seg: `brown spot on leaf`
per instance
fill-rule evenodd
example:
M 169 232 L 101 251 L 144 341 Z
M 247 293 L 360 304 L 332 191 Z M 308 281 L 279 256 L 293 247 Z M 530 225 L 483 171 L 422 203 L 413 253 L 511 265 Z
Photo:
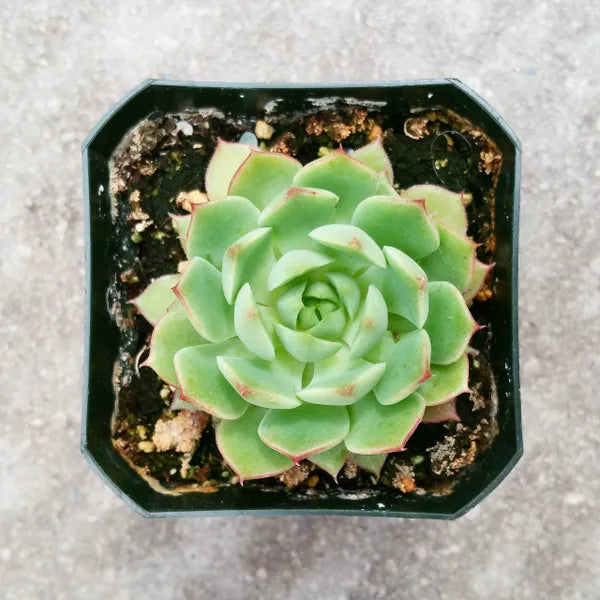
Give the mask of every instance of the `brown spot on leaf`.
M 348 384 L 348 385 L 340 387 L 335 390 L 335 393 L 341 396 L 346 397 L 350 397 L 354 395 L 355 393 L 355 388 L 354 384 Z
M 241 398 L 245 398 L 250 395 L 251 395 L 252 391 L 253 390 L 241 382 L 237 382 L 235 388 L 236 386 L 236 391 L 243 397 Z
M 357 251 L 361 249 L 362 247 L 361 241 L 357 238 L 359 237 L 354 236 L 347 244 L 350 249 L 357 250 Z
M 366 317 L 363 322 L 363 325 L 365 329 L 370 329 L 374 327 L 374 323 L 375 324 L 373 319 L 369 317 Z

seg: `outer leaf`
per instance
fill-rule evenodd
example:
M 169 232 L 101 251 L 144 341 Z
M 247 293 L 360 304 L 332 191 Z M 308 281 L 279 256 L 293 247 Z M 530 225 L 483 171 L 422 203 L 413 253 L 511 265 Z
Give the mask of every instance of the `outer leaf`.
M 202 410 L 198 406 L 191 402 L 184 400 L 180 390 L 178 388 L 174 393 L 169 409 L 171 411 L 185 410 L 192 411 L 197 411 Z
M 186 249 L 186 242 L 187 234 L 191 220 L 191 214 L 182 215 L 176 214 L 171 214 L 172 225 L 178 236 L 184 253 Z
M 415 390 L 426 380 L 431 376 L 429 365 L 430 349 L 430 343 L 427 333 L 423 330 L 418 330 L 411 333 L 404 334 L 392 347 L 388 355 L 384 359 L 387 364 L 384 374 L 374 389 L 375 396 L 382 405 L 391 405 L 402 400 Z
M 415 185 L 401 192 L 401 197 L 412 200 L 424 200 L 427 211 L 431 214 L 435 221 L 461 234 L 465 234 L 467 229 L 467 217 L 463 202 L 463 195 L 452 192 L 444 188 L 438 186 L 427 184 L 422 185 Z
M 375 140 L 356 150 L 352 155 L 356 159 L 365 164 L 377 172 L 383 172 L 390 183 L 393 184 L 393 171 L 391 162 L 383 146 L 381 136 L 377 136 Z
M 184 306 L 193 325 L 204 338 L 212 342 L 223 341 L 230 338 L 234 335 L 233 318 L 233 309 L 227 303 L 223 295 L 221 281 L 221 275 L 218 270 L 203 258 L 195 257 L 190 263 L 173 291 Z
M 149 284 L 142 293 L 131 301 L 148 322 L 154 325 L 167 311 L 169 306 L 177 299 L 172 290 L 179 280 L 180 275 L 175 274 L 171 275 L 165 275 L 156 279 Z
M 236 298 L 234 309 L 234 323 L 235 333 L 244 345 L 252 352 L 259 357 L 265 360 L 273 360 L 275 356 L 275 351 L 273 342 L 261 315 L 259 308 L 254 299 L 250 284 L 246 283 L 241 289 Z
M 346 446 L 351 452 L 361 454 L 379 454 L 400 451 L 404 449 L 405 444 L 421 420 L 425 409 L 425 401 L 419 394 L 415 392 L 400 402 L 387 406 L 381 405 L 372 394 L 367 395 L 360 401 L 349 407 L 350 423 L 350 429 L 345 441 Z
M 268 228 L 258 228 L 248 233 L 238 240 L 228 248 L 223 259 L 222 280 L 223 292 L 227 301 L 231 304 L 235 301 L 238 292 L 245 283 L 250 283 L 255 297 L 258 302 L 265 302 L 267 295 L 267 278 L 273 264 L 272 237 L 272 230 Z
M 287 327 L 296 328 L 299 313 L 304 307 L 303 296 L 306 285 L 306 281 L 302 281 L 288 289 L 277 299 L 276 305 L 279 318 Z
M 363 260 L 381 267 L 385 267 L 385 259 L 381 251 L 375 242 L 362 230 L 352 225 L 336 224 L 332 224 L 319 227 L 309 233 L 310 237 L 322 245 L 335 250 L 347 256 L 357 259 Z
M 387 453 L 380 454 L 366 455 L 352 453 L 349 457 L 357 466 L 374 474 L 378 479 L 382 468 L 388 455 Z
M 178 351 L 174 358 L 174 364 L 183 399 L 188 402 L 216 417 L 223 419 L 237 419 L 248 409 L 248 403 L 241 398 L 219 371 L 216 359 L 220 354 L 239 354 L 243 349 L 237 339 L 221 343 L 185 347 Z
M 266 411 L 262 408 L 250 406 L 244 415 L 235 420 L 224 420 L 216 424 L 215 428 L 217 445 L 221 454 L 232 469 L 238 476 L 242 483 L 246 480 L 274 476 L 292 467 L 293 463 L 289 458 L 273 450 L 263 443 L 258 434 L 258 427 Z
M 331 263 L 333 259 L 324 254 L 309 250 L 293 250 L 283 255 L 276 263 L 273 267 L 268 277 L 268 289 L 273 290 L 292 281 L 294 279 Z
M 328 190 L 340 197 L 336 212 L 336 222 L 345 223 L 349 222 L 353 212 L 360 201 L 374 193 L 376 186 L 376 173 L 370 168 L 347 155 L 342 149 L 333 152 L 322 158 L 314 161 L 304 166 L 296 175 L 294 179 L 294 185 L 302 187 L 310 187 Z
M 154 328 L 151 339 L 149 356 L 142 366 L 151 367 L 166 383 L 177 387 L 178 383 L 173 361 L 175 354 L 181 349 L 188 346 L 193 346 L 205 343 L 204 339 L 199 335 L 186 316 L 173 312 L 167 312 L 158 322 Z
M 460 292 L 451 283 L 441 281 L 428 283 L 429 297 L 429 314 L 424 327 L 430 338 L 432 350 L 431 359 L 433 363 L 447 365 L 458 360 L 464 352 L 471 337 L 478 327 L 470 313 Z
M 327 274 L 327 277 L 334 287 L 340 300 L 344 306 L 350 318 L 354 318 L 358 310 L 360 302 L 360 288 L 353 278 L 343 273 L 335 272 Z
M 447 365 L 431 365 L 432 377 L 423 383 L 419 388 L 419 392 L 424 398 L 428 406 L 446 403 L 450 400 L 461 394 L 469 391 L 468 383 L 469 371 L 469 364 L 467 356 L 465 352 L 457 361 Z
M 385 369 L 385 363 L 372 364 L 361 359 L 352 360 L 347 350 L 342 349 L 334 356 L 321 362 L 315 363 L 315 371 L 314 376 L 310 384 L 298 393 L 298 397 L 305 402 L 316 404 L 331 405 L 349 405 L 358 401 L 374 387 L 380 379 Z
M 228 197 L 215 202 L 211 202 L 195 206 L 186 238 L 185 247 L 188 258 L 199 256 L 206 259 L 218 268 L 221 268 L 224 253 L 228 247 L 245 234 L 257 227 L 259 211 L 247 199 L 239 197 Z
M 295 358 L 302 362 L 312 362 L 324 359 L 336 353 L 341 347 L 340 343 L 317 338 L 307 332 L 296 331 L 288 328 L 280 324 L 275 324 L 275 330 L 285 350 Z
M 292 157 L 284 154 L 257 151 L 253 149 L 234 175 L 228 191 L 229 195 L 238 195 L 247 198 L 257 207 L 261 210 L 283 191 L 290 186 L 295 174 L 301 169 L 302 165 Z
M 301 404 L 296 397 L 296 391 L 300 388 L 303 365 L 285 356 L 280 352 L 274 361 L 267 361 L 257 358 L 242 358 L 223 356 L 217 357 L 217 364 L 221 372 L 242 398 L 251 403 L 266 408 L 292 409 Z
M 481 288 L 487 276 L 487 275 L 494 266 L 494 264 L 485 264 L 476 259 L 475 258 L 473 265 L 473 269 L 470 280 L 463 294 L 466 302 L 468 303 L 473 300 L 473 299 Z
M 388 310 L 384 299 L 380 291 L 375 286 L 369 286 L 366 297 L 356 322 L 357 328 L 351 344 L 350 355 L 354 358 L 359 358 L 365 354 L 379 342 L 388 325 Z
M 352 217 L 352 224 L 365 231 L 380 246 L 391 246 L 403 251 L 415 260 L 426 256 L 438 248 L 439 244 L 439 234 L 432 220 L 427 214 L 422 203 L 404 200 L 397 196 L 384 196 L 380 195 L 367 198 L 359 204 Z
M 261 439 L 267 445 L 297 462 L 308 456 L 331 448 L 343 440 L 349 429 L 349 420 L 346 408 L 342 406 L 324 406 L 304 404 L 290 411 L 276 410 L 269 410 L 261 421 L 258 432 Z
M 210 200 L 215 200 L 223 198 L 228 195 L 228 191 L 232 177 L 250 153 L 251 147 L 244 144 L 226 142 L 219 139 L 217 147 L 208 165 L 205 178 L 205 185 L 207 194 Z
M 442 225 L 438 225 L 440 240 L 439 248 L 431 254 L 422 259 L 418 262 L 426 273 L 430 281 L 449 281 L 462 291 L 466 289 L 472 277 L 476 246 L 472 240 L 456 233 Z
M 427 317 L 428 311 L 427 276 L 421 267 L 406 254 L 395 248 L 385 246 L 384 253 L 389 267 L 386 271 L 385 278 L 384 295 L 389 311 L 402 316 L 409 320 L 417 327 L 422 327 Z
M 374 195 L 381 196 L 389 196 L 398 197 L 398 194 L 390 181 L 384 171 L 377 174 L 376 187 Z
M 331 475 L 336 482 L 338 473 L 343 466 L 349 453 L 342 441 L 341 443 L 325 451 L 310 455 L 309 460 L 317 466 Z
M 460 418 L 456 410 L 456 400 L 452 399 L 444 403 L 426 407 L 422 422 L 423 424 L 432 423 L 437 423 L 449 421 L 460 421 Z
M 274 240 L 275 244 L 282 254 L 295 249 L 306 249 L 308 233 L 315 228 L 328 222 L 331 217 L 338 202 L 338 197 L 331 192 L 325 190 L 291 187 L 265 207 L 259 216 L 259 225 L 274 228 Z

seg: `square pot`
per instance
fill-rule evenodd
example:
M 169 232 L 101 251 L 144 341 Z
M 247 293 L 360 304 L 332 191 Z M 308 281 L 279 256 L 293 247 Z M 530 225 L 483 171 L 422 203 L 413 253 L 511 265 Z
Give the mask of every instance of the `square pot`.
M 456 518 L 472 508 L 493 490 L 514 466 L 522 454 L 519 382 L 518 319 L 518 223 L 521 150 L 519 140 L 498 114 L 473 92 L 456 79 L 340 84 L 244 84 L 200 83 L 148 80 L 126 95 L 103 117 L 83 143 L 83 169 L 86 252 L 86 311 L 82 433 L 81 445 L 83 454 L 108 484 L 128 503 L 145 516 L 258 513 L 267 514 L 305 513 L 433 518 Z M 113 368 L 119 349 L 119 332 L 107 309 L 107 291 L 112 277 L 118 270 L 112 250 L 115 239 L 110 213 L 109 182 L 109 158 L 126 133 L 153 111 L 175 112 L 202 107 L 216 107 L 227 113 L 263 116 L 266 103 L 277 99 L 279 112 L 298 109 L 310 99 L 333 97 L 386 103 L 379 110 L 405 114 L 412 107 L 425 108 L 439 106 L 451 109 L 485 131 L 502 152 L 503 164 L 496 191 L 496 243 L 495 292 L 491 309 L 493 333 L 491 360 L 498 393 L 498 437 L 461 474 L 452 492 L 447 495 L 403 495 L 392 490 L 367 497 L 363 494 L 323 497 L 311 497 L 284 491 L 266 491 L 236 486 L 222 488 L 214 494 L 190 493 L 177 496 L 164 494 L 152 489 L 123 459 L 111 443 L 111 419 L 114 407 Z

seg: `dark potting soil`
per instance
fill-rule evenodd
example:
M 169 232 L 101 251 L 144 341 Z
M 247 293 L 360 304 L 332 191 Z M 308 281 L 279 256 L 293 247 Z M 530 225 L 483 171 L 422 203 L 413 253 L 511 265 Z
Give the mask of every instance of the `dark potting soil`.
M 128 301 L 138 295 L 156 276 L 175 272 L 185 257 L 169 215 L 186 213 L 186 193 L 204 189 L 204 173 L 219 138 L 236 142 L 243 133 L 255 130 L 256 119 L 241 115 L 223 115 L 214 110 L 174 114 L 153 113 L 126 137 L 111 162 L 111 193 L 115 226 L 114 251 L 118 268 L 108 295 L 109 307 L 121 332 L 121 352 L 115 364 L 114 382 L 116 398 L 112 441 L 127 461 L 156 488 L 173 493 L 189 491 L 214 492 L 223 486 L 239 483 L 218 452 L 210 419 L 198 420 L 169 410 L 173 393 L 150 368 L 137 368 L 146 355 L 152 328 Z M 493 263 L 495 250 L 494 223 L 495 187 L 503 158 L 482 131 L 451 111 L 441 108 L 412 114 L 340 104 L 324 109 L 311 108 L 294 114 L 266 114 L 259 128 L 267 123 L 274 129 L 269 139 L 259 140 L 264 149 L 291 154 L 304 164 L 342 144 L 347 149 L 356 148 L 381 135 L 393 166 L 397 189 L 421 183 L 435 183 L 468 195 L 469 233 L 480 245 L 477 251 L 480 261 Z M 471 393 L 461 395 L 455 403 L 460 420 L 419 425 L 403 452 L 389 455 L 378 477 L 350 462 L 342 469 L 337 481 L 305 460 L 279 478 L 245 482 L 246 486 L 272 489 L 282 486 L 301 494 L 314 490 L 330 494 L 396 488 L 401 493 L 449 493 L 460 474 L 493 440 L 497 432 L 495 383 L 488 361 L 492 332 L 489 317 L 494 295 L 493 271 L 470 309 L 478 322 L 488 327 L 475 334 L 471 342 L 470 373 Z M 177 428 L 177 435 L 196 437 L 204 426 L 199 443 L 180 443 L 168 438 Z M 155 445 L 157 425 L 167 432 L 159 448 Z

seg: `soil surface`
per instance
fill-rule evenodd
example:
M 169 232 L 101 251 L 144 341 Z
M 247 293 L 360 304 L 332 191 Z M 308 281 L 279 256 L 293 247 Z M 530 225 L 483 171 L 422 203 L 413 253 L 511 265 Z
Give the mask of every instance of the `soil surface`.
M 116 405 L 113 426 L 113 442 L 129 463 L 154 486 L 166 492 L 211 492 L 239 482 L 218 453 L 210 417 L 170 409 L 174 394 L 150 368 L 137 368 L 146 355 L 152 328 L 129 302 L 159 275 L 177 272 L 179 262 L 185 260 L 170 214 L 183 214 L 204 189 L 204 173 L 219 138 L 236 142 L 244 132 L 256 132 L 262 148 L 293 155 L 304 164 L 342 144 L 345 149 L 357 148 L 381 134 L 393 167 L 398 190 L 419 183 L 435 183 L 466 194 L 470 235 L 479 243 L 478 258 L 487 263 L 495 262 L 494 211 L 495 187 L 503 158 L 484 133 L 454 113 L 441 108 L 415 114 L 391 115 L 380 109 L 341 105 L 326 110 L 316 109 L 283 116 L 267 115 L 261 121 L 238 115 L 232 117 L 205 111 L 175 114 L 153 114 L 135 128 L 122 143 L 111 162 L 111 192 L 116 239 L 114 244 L 118 268 L 109 295 L 109 307 L 121 331 L 121 352 L 115 366 Z M 463 470 L 491 443 L 497 432 L 495 384 L 488 363 L 491 335 L 489 312 L 494 293 L 493 269 L 470 309 L 478 322 L 487 327 L 475 334 L 471 342 L 470 375 L 471 393 L 457 397 L 456 408 L 460 420 L 419 425 L 403 452 L 389 455 L 378 477 L 348 461 L 336 480 L 306 460 L 278 478 L 245 482 L 245 486 L 294 489 L 297 494 L 313 489 L 333 494 L 355 490 L 397 489 L 401 494 L 449 493 Z

